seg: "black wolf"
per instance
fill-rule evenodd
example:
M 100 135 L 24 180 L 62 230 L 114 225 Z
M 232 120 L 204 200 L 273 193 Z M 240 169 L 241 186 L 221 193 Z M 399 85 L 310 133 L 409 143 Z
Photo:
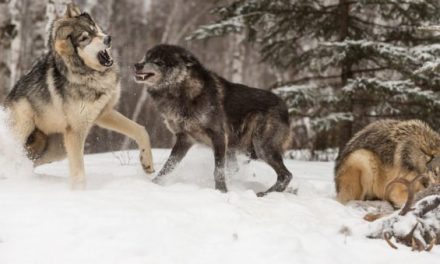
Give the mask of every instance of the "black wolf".
M 215 161 L 214 177 L 215 181 L 215 188 L 223 192 L 227 191 L 225 180 L 225 162 L 226 156 L 234 160 L 236 151 L 242 151 L 254 158 L 262 159 L 277 172 L 277 182 L 266 191 L 259 194 L 260 196 L 272 191 L 283 192 L 293 177 L 283 163 L 282 155 L 290 140 L 290 133 L 288 113 L 285 103 L 274 94 L 268 91 L 248 87 L 244 85 L 230 82 L 205 68 L 193 54 L 181 47 L 169 45 L 158 45 L 147 52 L 143 60 L 135 65 L 135 77 L 136 81 L 145 85 L 163 116 L 169 129 L 176 137 L 176 142 L 167 161 L 155 180 L 159 181 L 162 176 L 172 171 L 185 155 L 194 142 L 202 143 L 212 147 L 214 151 Z

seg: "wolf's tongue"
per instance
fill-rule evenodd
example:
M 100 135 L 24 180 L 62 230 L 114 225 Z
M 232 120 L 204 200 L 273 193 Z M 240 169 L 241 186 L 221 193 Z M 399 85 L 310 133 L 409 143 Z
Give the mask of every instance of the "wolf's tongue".
M 106 67 L 109 67 L 113 65 L 113 61 L 109 54 L 108 54 L 107 50 L 103 50 L 98 53 L 98 56 L 97 56 L 100 63 L 102 65 Z

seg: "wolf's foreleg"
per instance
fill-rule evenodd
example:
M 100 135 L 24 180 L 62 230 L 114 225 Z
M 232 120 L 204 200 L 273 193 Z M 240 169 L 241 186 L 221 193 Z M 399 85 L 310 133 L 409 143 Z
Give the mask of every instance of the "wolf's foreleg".
M 179 133 L 177 134 L 176 135 L 176 142 L 173 147 L 170 155 L 166 162 L 156 177 L 153 181 L 157 183 L 160 183 L 162 177 L 167 174 L 171 172 L 180 162 L 186 154 L 193 144 L 189 137 L 185 134 L 183 133 Z
M 206 132 L 211 139 L 213 145 L 215 162 L 215 168 L 214 172 L 215 186 L 216 189 L 222 192 L 227 192 L 225 177 L 225 167 L 226 145 L 226 137 L 224 133 L 212 131 L 211 129 Z
M 140 160 L 142 165 L 144 169 L 147 173 L 153 173 L 154 171 L 153 159 L 152 154 L 149 134 L 144 127 L 129 119 L 124 116 L 115 110 L 105 113 L 98 118 L 96 122 L 99 126 L 125 135 L 132 139 L 136 141 L 141 151 L 140 156 Z
M 79 131 L 71 129 L 67 129 L 67 130 L 64 134 L 64 142 L 67 153 L 68 161 L 69 161 L 70 179 L 71 189 L 84 189 L 86 184 L 85 178 L 84 159 L 84 147 L 86 131 Z

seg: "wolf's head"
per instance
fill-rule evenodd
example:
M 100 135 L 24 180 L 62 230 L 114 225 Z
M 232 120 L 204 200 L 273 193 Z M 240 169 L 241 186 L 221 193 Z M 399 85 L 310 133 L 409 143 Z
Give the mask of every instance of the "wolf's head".
M 427 164 L 427 168 L 428 176 L 430 184 L 440 184 L 440 155 L 434 155 Z
M 58 55 L 62 57 L 63 61 L 71 66 L 81 66 L 85 65 L 91 69 L 97 71 L 104 71 L 113 65 L 113 60 L 110 54 L 111 42 L 111 36 L 104 33 L 101 29 L 94 21 L 89 14 L 81 12 L 78 6 L 73 4 L 69 4 L 63 17 L 58 18 L 54 22 L 50 33 L 51 37 L 50 46 Z
M 188 78 L 191 74 L 193 69 L 198 68 L 198 69 L 202 68 L 201 64 L 193 54 L 183 48 L 178 46 L 161 44 L 154 47 L 148 51 L 142 60 L 134 65 L 135 73 L 135 81 L 146 85 L 149 90 L 159 90 L 167 86 L 180 84 Z

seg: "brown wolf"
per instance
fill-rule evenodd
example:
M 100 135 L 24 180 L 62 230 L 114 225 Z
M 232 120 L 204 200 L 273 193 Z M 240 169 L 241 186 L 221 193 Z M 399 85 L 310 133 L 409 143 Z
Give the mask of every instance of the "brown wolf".
M 353 200 L 361 200 L 376 199 L 387 200 L 397 207 L 403 206 L 407 198 L 407 191 L 404 185 L 392 185 L 386 194 L 387 185 L 398 177 L 410 180 L 429 171 L 435 171 L 439 168 L 433 168 L 431 163 L 439 165 L 438 158 L 440 154 L 440 135 L 434 131 L 424 122 L 417 120 L 402 121 L 392 120 L 385 120 L 372 123 L 354 135 L 341 152 L 336 161 L 335 168 L 335 181 L 338 200 L 343 203 Z M 428 185 L 428 181 L 416 183 L 415 191 L 422 190 Z
M 241 151 L 247 153 L 252 157 L 261 159 L 268 163 L 276 172 L 278 177 L 276 183 L 266 191 L 258 194 L 260 196 L 272 191 L 280 192 L 285 190 L 292 177 L 283 162 L 282 154 L 291 139 L 288 113 L 286 104 L 278 97 L 269 91 L 248 87 L 244 85 L 230 82 L 205 68 L 192 53 L 179 46 L 167 45 L 158 45 L 147 52 L 142 61 L 135 65 L 135 75 L 136 81 L 145 84 L 148 91 L 156 103 L 163 116 L 168 127 L 175 135 L 177 139 L 169 158 L 155 180 L 160 181 L 161 177 L 171 172 L 182 159 L 193 144 L 197 142 L 210 146 L 214 149 L 215 167 L 214 176 L 216 189 L 226 192 L 225 174 L 224 170 L 226 155 L 231 161 L 235 160 L 235 151 Z
M 85 188 L 85 176 L 83 154 L 85 139 L 91 127 L 95 124 L 124 134 L 136 140 L 141 150 L 141 162 L 147 172 L 153 172 L 153 164 L 148 133 L 145 128 L 131 121 L 120 114 L 114 108 L 118 101 L 120 93 L 120 80 L 118 67 L 114 64 L 110 53 L 111 37 L 104 33 L 101 29 L 87 13 L 82 13 L 77 6 L 70 4 L 64 16 L 55 20 L 51 26 L 48 47 L 48 52 L 44 54 L 28 73 L 20 79 L 9 94 L 5 104 L 10 113 L 13 132 L 28 151 L 28 155 L 36 165 L 49 162 L 63 158 L 67 155 L 69 163 L 71 183 L 73 188 Z

